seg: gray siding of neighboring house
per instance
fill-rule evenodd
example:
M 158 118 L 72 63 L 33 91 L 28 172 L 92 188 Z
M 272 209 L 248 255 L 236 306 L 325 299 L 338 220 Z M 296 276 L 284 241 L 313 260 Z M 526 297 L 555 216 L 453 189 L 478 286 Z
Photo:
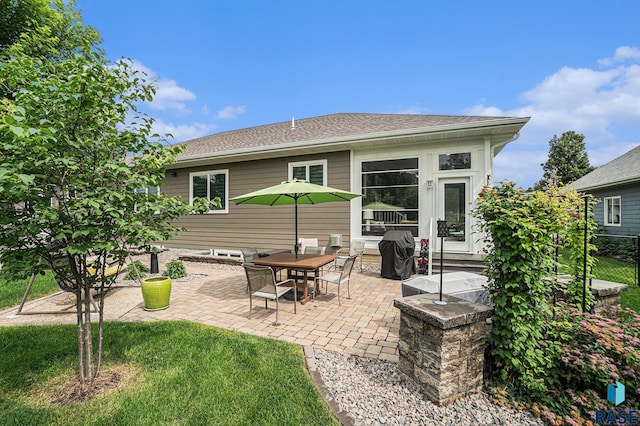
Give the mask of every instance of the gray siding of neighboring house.
M 188 215 L 176 223 L 188 229 L 177 237 L 163 243 L 166 247 L 193 249 L 230 249 L 237 250 L 244 247 L 255 247 L 259 249 L 294 249 L 294 206 L 279 206 L 237 205 L 230 200 L 227 214 Z M 271 159 L 176 170 L 177 174 L 175 177 L 169 172 L 161 189 L 163 193 L 174 196 L 179 195 L 185 201 L 189 201 L 189 173 L 200 171 L 228 169 L 228 188 L 230 198 L 278 184 L 288 178 L 288 165 L 292 162 L 327 159 L 327 185 L 339 189 L 350 190 L 350 151 L 332 153 Z M 318 238 L 320 246 L 327 245 L 330 234 L 342 234 L 343 246 L 347 246 L 350 239 L 350 202 L 332 202 L 314 205 L 299 205 L 298 210 L 298 236 L 304 238 Z
M 590 191 L 589 192 L 599 201 L 594 207 L 594 219 L 598 224 L 600 229 L 609 234 L 618 235 L 640 235 L 640 183 L 633 184 Z M 621 222 L 620 226 L 604 226 L 604 210 L 605 206 L 604 201 L 604 197 L 615 197 L 620 195 L 621 203 Z

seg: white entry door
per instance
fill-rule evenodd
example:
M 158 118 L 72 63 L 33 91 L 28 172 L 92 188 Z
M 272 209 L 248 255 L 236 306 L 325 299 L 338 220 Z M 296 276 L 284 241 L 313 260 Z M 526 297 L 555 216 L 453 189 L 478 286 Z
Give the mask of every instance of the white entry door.
M 444 251 L 455 252 L 469 252 L 471 239 L 470 232 L 470 198 L 469 194 L 470 182 L 470 178 L 448 178 L 439 180 L 438 189 L 438 220 L 446 220 L 448 236 L 444 238 Z M 438 245 L 438 250 L 441 239 L 437 237 Z

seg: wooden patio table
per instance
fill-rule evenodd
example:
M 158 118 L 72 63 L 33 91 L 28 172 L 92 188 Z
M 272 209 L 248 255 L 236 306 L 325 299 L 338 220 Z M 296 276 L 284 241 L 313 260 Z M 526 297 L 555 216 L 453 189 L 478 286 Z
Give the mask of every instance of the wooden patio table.
M 304 304 L 310 300 L 308 292 L 308 272 L 317 270 L 335 260 L 336 256 L 332 255 L 324 255 L 298 254 L 297 259 L 294 253 L 277 253 L 269 256 L 255 259 L 251 262 L 257 265 L 269 266 L 273 268 L 282 268 L 303 271 L 304 275 L 303 282 L 303 297 L 300 303 Z M 316 291 L 319 293 L 319 289 L 313 289 Z

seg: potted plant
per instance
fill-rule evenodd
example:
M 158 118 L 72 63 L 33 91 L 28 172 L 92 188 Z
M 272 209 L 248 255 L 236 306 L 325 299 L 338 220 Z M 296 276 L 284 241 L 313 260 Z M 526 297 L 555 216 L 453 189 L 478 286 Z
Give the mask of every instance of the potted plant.
M 151 311 L 162 310 L 169 307 L 171 290 L 171 278 L 164 276 L 157 277 L 152 277 L 143 279 L 141 285 L 144 303 L 144 310 Z

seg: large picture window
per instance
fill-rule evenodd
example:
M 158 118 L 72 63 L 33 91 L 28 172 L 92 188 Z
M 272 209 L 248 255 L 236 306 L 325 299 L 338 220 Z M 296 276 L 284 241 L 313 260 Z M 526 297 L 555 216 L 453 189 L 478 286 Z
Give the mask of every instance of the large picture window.
M 311 161 L 291 163 L 289 165 L 289 179 L 299 179 L 306 180 L 314 184 L 326 186 L 327 184 L 326 174 L 327 162 L 326 160 L 317 160 L 315 161 Z
M 418 162 L 417 158 L 404 159 L 372 161 L 362 162 L 362 191 L 363 195 L 362 208 L 362 235 L 381 235 L 390 230 L 410 230 L 414 237 L 418 237 L 418 195 L 419 191 Z
M 605 225 L 610 226 L 621 226 L 621 198 L 618 196 L 614 197 L 608 197 L 604 198 L 604 207 Z
M 221 202 L 221 207 L 210 211 L 212 213 L 228 213 L 228 170 L 217 170 L 215 171 L 198 172 L 190 174 L 190 203 L 193 204 L 193 200 L 198 197 L 205 198 L 209 200 L 219 197 Z

